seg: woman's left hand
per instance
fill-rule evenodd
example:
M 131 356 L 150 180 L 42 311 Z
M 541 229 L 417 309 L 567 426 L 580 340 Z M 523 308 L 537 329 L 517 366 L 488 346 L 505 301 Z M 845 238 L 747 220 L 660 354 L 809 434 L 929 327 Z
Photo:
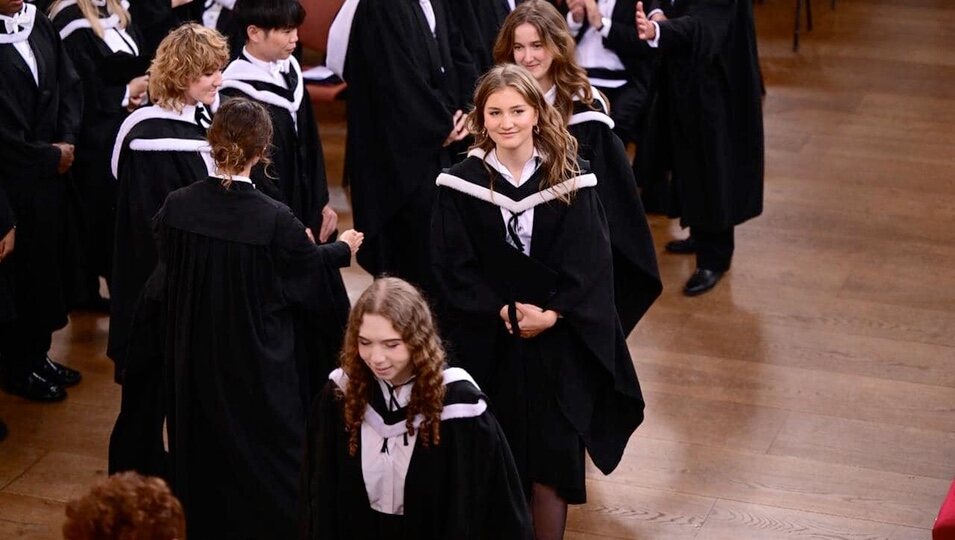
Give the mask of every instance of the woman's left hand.
M 519 324 L 520 334 L 522 338 L 533 338 L 556 324 L 558 317 L 557 311 L 549 310 L 544 310 L 536 305 L 521 303 L 516 303 L 516 308 L 521 316 Z

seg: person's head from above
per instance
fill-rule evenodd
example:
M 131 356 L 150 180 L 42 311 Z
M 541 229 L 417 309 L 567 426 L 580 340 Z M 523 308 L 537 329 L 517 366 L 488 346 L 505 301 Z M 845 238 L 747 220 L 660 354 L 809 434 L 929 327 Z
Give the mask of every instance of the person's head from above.
M 353 456 L 357 450 L 358 438 L 365 409 L 375 392 L 382 392 L 377 379 L 393 386 L 402 385 L 413 381 L 407 416 L 408 434 L 414 434 L 413 419 L 420 414 L 424 419 L 417 434 L 424 445 L 440 443 L 439 426 L 444 394 L 443 375 L 445 352 L 437 331 L 429 305 L 420 292 L 412 285 L 398 278 L 384 277 L 375 280 L 355 303 L 350 313 L 340 358 L 341 366 L 348 379 L 347 388 L 343 395 L 345 424 L 350 434 L 349 451 Z
M 242 0 L 237 3 L 234 16 L 238 26 L 245 29 L 247 38 L 246 49 L 257 59 L 268 62 L 286 60 L 294 51 L 298 42 L 298 28 L 304 21 L 306 12 L 298 0 Z
M 184 106 L 198 104 L 213 105 L 222 82 L 222 71 L 229 58 L 228 44 L 223 36 L 215 30 L 204 27 L 194 23 L 188 23 L 176 28 L 163 39 L 158 48 L 149 69 L 149 89 L 150 99 L 160 107 L 177 111 L 181 111 Z
M 100 19 L 100 6 L 105 6 L 109 14 L 117 16 L 119 28 L 128 28 L 130 17 L 129 13 L 120 0 L 103 0 L 103 2 L 97 2 L 94 0 L 75 0 L 75 3 L 86 20 L 90 23 L 90 27 L 95 34 L 101 38 L 104 36 L 105 30 Z M 74 3 L 74 0 L 57 0 L 50 5 L 49 12 L 52 16 L 60 8 L 61 4 Z
M 12 16 L 19 12 L 23 9 L 24 1 L 22 0 L 0 0 L 0 15 L 8 16 Z
M 227 188 L 231 183 L 230 177 L 236 175 L 247 175 L 250 169 L 260 162 L 269 163 L 268 153 L 273 133 L 273 126 L 269 115 L 263 106 L 249 99 L 238 97 L 228 99 L 221 104 L 213 119 L 207 134 L 216 171 L 224 176 L 223 183 Z
M 64 540 L 186 540 L 186 527 L 184 513 L 181 505 L 161 478 L 145 477 L 133 472 L 126 472 L 113 475 L 101 481 L 82 497 L 68 503 L 66 509 L 66 520 L 62 530 Z
M 530 72 L 519 65 L 511 64 L 502 64 L 492 68 L 479 81 L 474 96 L 474 109 L 469 113 L 468 125 L 475 138 L 472 148 L 479 148 L 487 154 L 493 149 L 499 157 L 511 156 L 525 161 L 531 157 L 535 148 L 545 158 L 541 166 L 547 186 L 552 186 L 579 174 L 576 158 L 577 142 L 567 131 L 557 110 L 546 102 L 543 93 Z
M 554 87 L 557 93 L 555 105 L 565 119 L 570 117 L 573 96 L 579 95 L 586 104 L 592 103 L 592 92 L 585 71 L 578 64 L 575 57 L 575 41 L 568 28 L 564 18 L 551 3 L 543 0 L 529 0 L 516 7 L 505 20 L 498 35 L 493 51 L 496 64 L 514 63 L 527 68 L 545 94 Z

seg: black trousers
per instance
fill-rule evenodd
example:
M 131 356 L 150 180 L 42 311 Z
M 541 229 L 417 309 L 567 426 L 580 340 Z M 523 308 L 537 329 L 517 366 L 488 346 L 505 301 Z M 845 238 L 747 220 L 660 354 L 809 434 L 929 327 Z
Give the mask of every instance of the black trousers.
M 39 329 L 35 326 L 21 320 L 17 320 L 0 325 L 0 355 L 2 355 L 2 363 L 0 367 L 4 376 L 15 378 L 23 377 L 40 367 L 50 348 L 52 339 L 52 331 Z
M 697 268 L 719 272 L 726 272 L 730 267 L 735 246 L 734 227 L 723 229 L 711 229 L 703 227 L 690 227 L 690 234 L 696 245 Z

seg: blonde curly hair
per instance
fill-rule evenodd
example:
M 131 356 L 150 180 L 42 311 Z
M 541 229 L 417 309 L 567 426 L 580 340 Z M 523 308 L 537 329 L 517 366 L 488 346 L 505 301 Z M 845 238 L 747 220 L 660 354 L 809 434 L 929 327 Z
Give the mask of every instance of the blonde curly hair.
M 376 387 L 374 374 L 358 354 L 358 334 L 365 314 L 375 314 L 387 319 L 400 335 L 410 354 L 415 378 L 407 411 L 406 427 L 409 435 L 415 434 L 414 419 L 419 414 L 424 418 L 418 429 L 418 437 L 424 446 L 440 444 L 440 420 L 445 392 L 443 373 L 446 355 L 435 325 L 430 308 L 420 292 L 412 285 L 398 278 L 383 277 L 376 280 L 364 291 L 351 310 L 340 356 L 341 366 L 348 378 L 347 386 L 340 396 L 344 403 L 344 424 L 349 436 L 348 449 L 351 456 L 356 456 L 364 413 Z
M 184 513 L 181 505 L 161 478 L 145 477 L 133 472 L 115 474 L 97 484 L 84 497 L 69 502 L 66 508 L 66 519 L 62 531 L 64 540 L 186 540 L 186 527 Z
M 224 68 L 229 58 L 229 48 L 226 40 L 219 32 L 194 23 L 189 23 L 178 27 L 167 35 L 160 44 L 150 66 L 148 88 L 151 101 L 163 108 L 181 111 L 185 104 L 187 91 L 190 85 L 204 75 L 216 72 Z

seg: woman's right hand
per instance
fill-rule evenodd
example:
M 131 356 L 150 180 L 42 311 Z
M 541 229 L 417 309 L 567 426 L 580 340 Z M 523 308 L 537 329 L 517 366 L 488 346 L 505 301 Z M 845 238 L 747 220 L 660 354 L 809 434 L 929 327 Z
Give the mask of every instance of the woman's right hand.
M 345 242 L 349 247 L 352 253 L 353 254 L 357 252 L 363 241 L 364 234 L 353 229 L 348 229 L 339 235 L 339 241 Z

